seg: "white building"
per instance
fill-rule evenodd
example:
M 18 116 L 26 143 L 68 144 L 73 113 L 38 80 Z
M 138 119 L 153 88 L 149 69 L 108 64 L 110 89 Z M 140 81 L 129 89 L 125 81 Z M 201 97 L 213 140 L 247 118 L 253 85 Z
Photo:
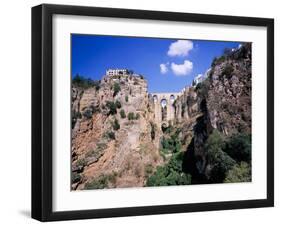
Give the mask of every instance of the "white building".
M 208 68 L 204 74 L 199 74 L 195 77 L 193 81 L 193 85 L 195 86 L 200 83 L 204 81 L 207 77 L 209 77 L 211 70 L 211 68 L 209 68 L 209 70 Z
M 125 75 L 132 74 L 132 72 L 127 69 L 110 69 L 106 70 L 106 75 L 110 76 Z

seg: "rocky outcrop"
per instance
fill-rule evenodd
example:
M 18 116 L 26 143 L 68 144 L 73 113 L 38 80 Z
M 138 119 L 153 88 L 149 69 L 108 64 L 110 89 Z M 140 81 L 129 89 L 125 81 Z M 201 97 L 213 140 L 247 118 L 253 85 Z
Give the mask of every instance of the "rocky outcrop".
M 222 133 L 225 137 L 230 137 L 232 134 L 243 133 L 251 134 L 251 76 L 251 44 L 246 44 L 239 48 L 219 58 L 214 60 L 209 76 L 203 82 L 198 84 L 196 87 L 191 89 L 190 93 L 195 92 L 193 101 L 189 102 L 187 99 L 193 96 L 188 94 L 181 104 L 186 103 L 187 109 L 196 109 L 193 114 L 196 118 L 196 123 L 193 128 L 193 138 L 189 148 L 190 153 L 186 153 L 188 163 L 193 170 L 193 175 L 201 180 L 200 176 L 204 176 L 208 177 L 209 172 L 212 167 L 208 161 L 208 151 L 205 147 L 206 141 L 211 133 L 215 129 Z M 190 114 L 190 110 L 186 112 Z
M 222 62 L 215 63 L 210 79 L 210 83 L 207 98 L 207 107 L 211 125 L 226 135 L 231 135 L 232 133 L 243 132 L 251 132 L 251 80 L 252 76 L 251 71 L 251 51 L 250 44 L 245 46 L 244 46 L 232 53 Z M 236 55 L 241 56 L 236 58 Z
M 72 111 L 75 117 L 72 133 L 72 171 L 74 176 L 72 186 L 73 189 L 86 189 L 101 183 L 100 178 L 107 178 L 106 187 L 122 187 L 143 186 L 147 177 L 147 168 L 153 169 L 162 162 L 157 146 L 159 142 L 155 141 L 159 136 L 157 132 L 157 128 L 153 128 L 152 117 L 148 110 L 147 81 L 140 76 L 126 75 L 121 76 L 104 76 L 98 87 L 92 87 L 85 89 L 78 87 L 73 87 L 72 92 Z M 154 129 L 154 137 L 151 136 L 152 129 Z

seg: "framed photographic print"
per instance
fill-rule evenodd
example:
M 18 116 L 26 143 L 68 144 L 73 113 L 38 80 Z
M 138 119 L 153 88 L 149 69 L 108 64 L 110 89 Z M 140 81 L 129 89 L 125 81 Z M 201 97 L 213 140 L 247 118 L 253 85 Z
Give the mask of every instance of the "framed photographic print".
M 273 19 L 193 14 L 182 13 L 42 4 L 32 8 L 32 217 L 41 221 L 46 221 L 172 213 L 246 208 L 269 207 L 274 205 L 274 25 Z

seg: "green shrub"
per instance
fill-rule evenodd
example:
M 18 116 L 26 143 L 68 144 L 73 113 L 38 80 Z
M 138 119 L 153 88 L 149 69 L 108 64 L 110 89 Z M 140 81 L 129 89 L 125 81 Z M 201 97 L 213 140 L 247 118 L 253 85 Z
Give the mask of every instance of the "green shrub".
M 92 182 L 87 182 L 85 185 L 85 189 L 103 189 L 107 187 L 108 187 L 108 182 L 106 176 L 103 175 L 101 176 L 97 179 L 95 180 L 90 181 Z
M 210 164 L 211 168 L 210 178 L 210 182 L 217 183 L 222 183 L 225 178 L 226 172 L 231 169 L 236 162 L 225 152 L 223 151 L 225 143 L 223 138 L 221 134 L 216 130 L 214 130 L 210 136 L 208 138 L 205 144 L 205 150 L 207 151 L 208 163 Z
M 171 152 L 171 150 L 167 149 L 162 147 L 161 149 L 160 147 L 160 152 L 165 155 L 168 154 L 172 153 Z
M 76 172 L 72 172 L 71 177 L 71 179 L 72 183 L 76 183 L 80 181 L 81 179 L 81 175 L 80 174 Z
M 219 131 L 215 129 L 209 136 L 205 144 L 205 148 L 208 152 L 209 153 L 214 153 L 222 149 L 224 145 L 224 140 L 222 136 Z
M 93 149 L 87 152 L 85 156 L 86 158 L 89 157 L 96 157 L 94 158 L 98 159 L 103 155 L 103 151 L 107 148 L 107 144 L 102 142 L 98 142 L 100 143 L 97 143 L 97 145 L 96 149 Z
M 127 118 L 128 116 L 128 120 L 134 120 L 135 118 L 135 117 L 133 112 L 129 112 Z
M 99 91 L 100 85 L 100 81 L 98 80 L 93 80 L 89 78 L 86 78 L 78 74 L 76 74 L 75 77 L 72 78 L 72 84 L 75 86 L 77 86 L 84 89 L 91 87 L 95 87 L 97 91 L 98 89 Z
M 112 140 L 116 139 L 115 138 L 115 133 L 113 131 L 109 131 L 106 133 L 106 137 Z
M 91 109 L 87 108 L 86 110 L 82 112 L 82 114 L 85 118 L 90 119 L 92 118 L 93 113 Z
M 89 182 L 88 181 L 85 185 L 85 189 L 101 189 L 108 188 L 110 183 L 113 184 L 117 183 L 116 182 L 117 173 L 115 171 L 114 173 L 105 175 L 103 174 Z
M 118 100 L 117 99 L 115 103 L 116 107 L 116 108 L 120 109 L 122 107 L 120 101 Z
M 112 124 L 113 129 L 115 130 L 119 130 L 120 129 L 120 125 L 117 119 L 115 118 Z
M 120 87 L 119 83 L 114 83 L 113 88 L 113 95 L 114 97 L 119 93 L 117 92 L 121 91 L 121 87 Z
M 80 167 L 84 167 L 86 164 L 86 162 L 84 158 L 81 158 L 76 161 L 76 165 Z
M 212 62 L 211 65 L 213 67 L 217 66 L 216 65 L 221 63 L 225 61 L 226 59 L 227 58 L 223 55 L 219 57 L 215 57 Z
M 215 183 L 222 183 L 224 180 L 226 176 L 226 173 L 234 166 L 236 162 L 228 155 L 224 152 L 220 150 L 221 151 L 216 152 L 211 163 L 212 167 L 210 175 L 210 182 Z
M 237 161 L 239 162 L 243 161 L 249 163 L 250 163 L 251 159 L 251 135 L 250 135 L 243 133 L 233 134 L 227 141 L 224 150 L 227 154 Z
M 85 118 L 89 119 L 93 117 L 91 116 L 95 113 L 100 111 L 99 107 L 97 106 L 90 106 L 84 109 L 83 110 L 82 114 Z
M 175 132 L 171 137 L 167 138 L 163 137 L 161 143 L 163 151 L 164 152 L 169 152 L 176 153 L 180 151 L 181 149 L 181 143 L 179 139 L 177 134 Z
M 222 72 L 222 75 L 224 75 L 228 78 L 230 78 L 232 74 L 232 73 L 234 70 L 233 66 L 232 66 L 229 64 L 227 64 L 224 68 Z
M 211 67 L 214 67 L 216 65 L 217 57 L 214 57 L 212 63 L 211 62 Z
M 225 182 L 229 183 L 246 182 L 250 182 L 251 180 L 251 169 L 250 165 L 245 162 L 241 162 L 238 166 L 237 163 L 232 169 L 227 172 L 226 177 L 224 181 Z
M 127 103 L 129 99 L 127 95 L 125 96 L 125 100 Z
M 174 155 L 173 155 L 169 162 L 169 163 L 164 166 L 158 166 L 155 173 L 147 179 L 146 186 L 157 186 L 178 185 L 186 185 L 191 184 L 191 175 L 187 174 L 182 171 L 183 153 L 178 153 Z
M 145 166 L 145 176 L 148 177 L 153 171 L 153 166 L 150 164 L 149 164 Z
M 140 114 L 138 112 L 135 116 L 135 120 L 138 120 L 140 118 Z
M 208 96 L 208 92 L 210 85 L 210 80 L 211 79 L 207 78 L 205 80 L 200 83 L 197 84 L 196 89 L 198 93 L 199 97 L 204 98 L 206 98 Z
M 126 118 L 126 115 L 124 110 L 122 109 L 121 108 L 120 114 L 121 118 Z
M 113 115 L 117 113 L 117 108 L 115 103 L 111 101 L 107 101 L 106 104 L 107 109 L 109 110 L 108 115 Z

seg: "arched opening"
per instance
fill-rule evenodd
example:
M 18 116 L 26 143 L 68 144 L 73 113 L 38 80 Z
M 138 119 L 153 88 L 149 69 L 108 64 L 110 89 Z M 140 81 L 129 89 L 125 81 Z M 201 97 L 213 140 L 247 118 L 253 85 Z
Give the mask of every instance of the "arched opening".
M 162 108 L 161 109 L 162 121 L 166 121 L 167 119 L 167 100 L 166 99 L 162 99 L 160 103 Z
M 167 100 L 166 99 L 162 99 L 161 101 L 161 105 L 163 109 L 166 105 L 167 107 Z
M 154 95 L 153 98 L 154 103 L 157 103 L 158 99 L 157 95 Z
M 171 104 L 173 104 L 175 100 L 175 96 L 173 94 L 170 96 L 170 100 Z
M 161 125 L 161 129 L 164 134 L 167 130 L 168 129 L 168 125 L 165 123 L 164 123 Z

